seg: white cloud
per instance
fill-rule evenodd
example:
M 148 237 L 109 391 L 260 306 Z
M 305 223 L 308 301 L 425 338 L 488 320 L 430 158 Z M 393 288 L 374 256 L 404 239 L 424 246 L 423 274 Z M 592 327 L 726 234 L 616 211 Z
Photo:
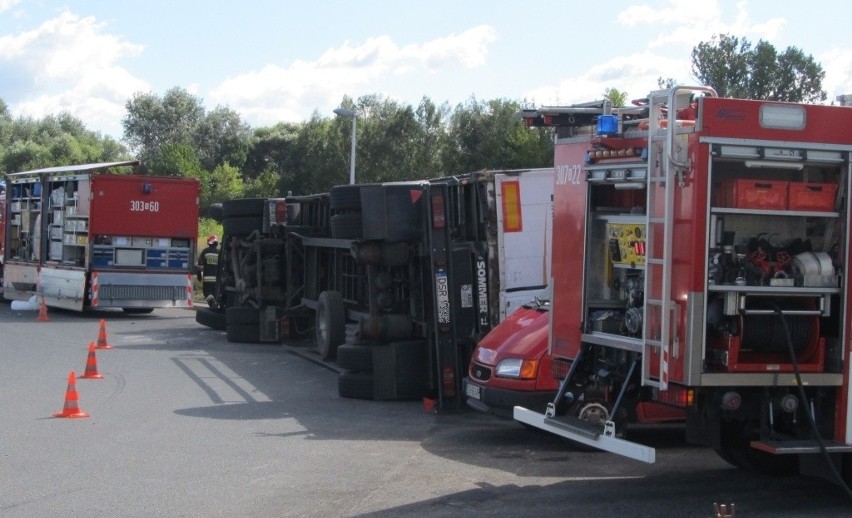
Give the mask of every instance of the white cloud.
M 826 74 L 823 83 L 823 88 L 828 94 L 827 102 L 835 101 L 838 95 L 852 94 L 852 50 L 846 49 L 834 48 L 814 59 L 821 63 Z
M 649 51 L 620 56 L 594 66 L 584 73 L 561 80 L 558 84 L 543 87 L 526 92 L 525 99 L 537 105 L 565 105 L 601 99 L 606 88 L 615 88 L 628 94 L 628 99 L 645 97 L 651 90 L 656 89 L 658 77 L 677 77 L 684 83 L 688 82 L 685 76 L 688 71 L 684 70 L 685 63 L 681 60 L 657 55 Z
M 20 0 L 0 0 L 0 13 L 4 12 L 9 10 L 17 4 L 20 3 Z
M 10 102 L 10 109 L 15 113 L 37 117 L 66 111 L 82 119 L 88 127 L 119 138 L 121 133 L 120 124 L 125 102 L 135 92 L 148 90 L 148 84 L 116 64 L 123 58 L 141 53 L 143 46 L 130 43 L 115 35 L 107 32 L 106 24 L 91 17 L 82 18 L 66 10 L 58 16 L 43 23 L 32 30 L 0 37 L 0 63 L 4 63 L 4 68 L 21 71 L 20 80 L 35 83 L 24 86 L 17 102 Z M 28 88 L 39 93 L 34 95 L 27 93 Z
M 490 26 L 479 26 L 463 32 L 419 44 L 400 46 L 388 36 L 371 37 L 360 44 L 345 42 L 339 47 L 328 49 L 314 61 L 297 60 L 286 66 L 270 64 L 261 69 L 228 78 L 210 92 L 208 99 L 215 103 L 228 105 L 240 113 L 251 125 L 264 125 L 284 121 L 302 120 L 309 116 L 305 109 L 331 110 L 344 94 L 351 94 L 378 82 L 379 78 L 420 73 L 433 73 L 447 67 L 477 68 L 485 64 L 489 46 L 496 38 L 496 31 Z
M 630 6 L 615 17 L 618 23 L 627 28 L 621 36 L 629 41 L 632 27 L 638 30 L 648 25 L 656 35 L 645 41 L 641 40 L 631 41 L 632 47 L 645 48 L 626 56 L 623 42 L 602 48 L 605 60 L 583 73 L 560 80 L 558 84 L 547 85 L 527 92 L 524 98 L 538 104 L 568 104 L 601 99 L 606 88 L 615 88 L 628 93 L 628 97 L 643 97 L 656 88 L 658 78 L 672 78 L 682 84 L 695 84 L 691 71 L 690 52 L 700 41 L 709 41 L 715 34 L 731 34 L 740 37 L 744 36 L 754 43 L 761 39 L 771 41 L 779 36 L 786 23 L 785 19 L 776 17 L 763 21 L 752 21 L 748 11 L 748 1 L 738 1 L 733 21 L 726 21 L 716 0 L 709 0 L 701 4 L 699 16 L 695 3 L 678 0 L 668 0 L 653 7 L 646 4 Z

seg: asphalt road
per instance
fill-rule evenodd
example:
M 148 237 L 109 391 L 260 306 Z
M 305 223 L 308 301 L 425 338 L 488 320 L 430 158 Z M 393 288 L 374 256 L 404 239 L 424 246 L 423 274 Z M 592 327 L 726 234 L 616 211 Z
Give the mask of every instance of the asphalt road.
M 0 304 L 0 515 L 5 517 L 76 516 L 448 516 L 647 516 L 710 517 L 714 502 L 736 505 L 737 516 L 849 516 L 852 504 L 838 487 L 813 478 L 768 478 L 731 468 L 709 450 L 686 445 L 681 430 L 666 427 L 631 432 L 633 436 L 657 447 L 657 464 L 648 465 L 609 454 L 573 450 L 555 436 L 526 429 L 518 424 L 465 411 L 445 414 L 427 413 L 419 402 L 376 402 L 339 399 L 334 372 L 304 357 L 304 343 L 287 346 L 229 344 L 223 334 L 197 325 L 192 310 L 157 310 L 152 315 L 128 316 L 120 312 L 80 314 L 50 310 L 50 322 L 36 322 L 36 312 L 12 311 L 8 302 Z M 53 418 L 64 406 L 69 372 L 84 373 L 90 341 L 97 340 L 100 318 L 105 320 L 108 340 L 114 349 L 95 351 L 101 380 L 76 379 L 79 407 L 92 417 L 79 419 Z

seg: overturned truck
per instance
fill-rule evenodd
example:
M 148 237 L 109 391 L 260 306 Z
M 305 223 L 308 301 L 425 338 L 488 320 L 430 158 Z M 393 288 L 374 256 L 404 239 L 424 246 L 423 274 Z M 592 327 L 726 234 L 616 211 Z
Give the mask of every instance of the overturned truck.
M 461 380 L 476 342 L 506 315 L 545 288 L 549 274 L 550 223 L 553 169 L 502 171 L 487 171 L 423 181 L 337 186 L 322 194 L 272 199 L 227 200 L 213 215 L 222 221 L 224 233 L 219 259 L 215 309 L 198 311 L 198 322 L 225 331 L 231 342 L 273 342 L 313 334 L 320 358 L 338 363 L 340 396 L 365 399 L 408 399 L 424 397 L 435 400 L 440 408 L 454 408 L 461 403 Z

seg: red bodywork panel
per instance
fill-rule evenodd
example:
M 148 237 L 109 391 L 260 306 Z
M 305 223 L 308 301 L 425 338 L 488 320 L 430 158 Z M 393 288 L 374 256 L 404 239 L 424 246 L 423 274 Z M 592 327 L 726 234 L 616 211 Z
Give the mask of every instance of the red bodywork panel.
M 840 108 L 848 111 L 847 115 L 838 120 L 838 106 L 806 105 L 776 102 L 770 103 L 762 101 L 721 98 L 702 98 L 699 107 L 701 118 L 701 134 L 705 136 L 739 138 L 761 140 L 775 140 L 783 142 L 813 142 L 831 144 L 849 144 L 849 134 L 845 125 L 848 120 L 848 113 L 852 113 L 852 107 Z M 789 106 L 800 106 L 804 111 L 805 128 L 801 130 L 789 129 L 776 129 L 761 127 L 760 120 L 760 108 L 766 105 Z
M 491 387 L 523 391 L 555 391 L 558 387 L 557 381 L 552 376 L 550 359 L 547 355 L 549 312 L 524 306 L 518 309 L 493 329 L 481 340 L 473 354 L 474 361 L 495 369 L 500 361 L 507 358 L 517 358 L 539 360 L 538 375 L 536 380 L 523 380 L 511 378 L 500 378 L 493 375 L 485 382 L 479 382 Z M 475 367 L 472 361 L 471 370 Z M 475 378 L 472 371 L 470 377 Z
M 193 179 L 147 176 L 100 175 L 92 178 L 91 194 L 92 198 L 91 206 L 90 233 L 98 235 L 129 236 L 158 236 L 178 238 L 197 238 L 197 222 L 199 207 L 199 182 Z
M 552 312 L 553 340 L 550 346 L 552 356 L 562 358 L 573 358 L 578 352 L 580 343 L 582 308 L 582 274 L 584 270 L 584 249 L 587 203 L 587 187 L 583 171 L 585 163 L 584 154 L 589 147 L 588 143 L 555 146 L 555 166 L 556 172 L 553 205 L 553 236 L 562 236 L 566 238 L 553 240 L 552 257 L 552 267 L 554 282 L 551 310 Z

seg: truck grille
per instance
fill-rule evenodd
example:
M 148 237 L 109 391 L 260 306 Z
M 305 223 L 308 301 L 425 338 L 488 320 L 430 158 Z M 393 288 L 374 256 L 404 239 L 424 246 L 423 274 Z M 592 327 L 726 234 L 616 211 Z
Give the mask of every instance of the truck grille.
M 471 377 L 477 380 L 482 381 L 486 381 L 490 378 L 492 373 L 491 368 L 485 366 L 472 361 L 470 368 L 470 373 Z
M 100 286 L 98 293 L 100 299 L 105 300 L 115 299 L 130 300 L 182 300 L 187 297 L 185 288 L 173 286 L 155 286 L 121 285 L 110 284 Z

